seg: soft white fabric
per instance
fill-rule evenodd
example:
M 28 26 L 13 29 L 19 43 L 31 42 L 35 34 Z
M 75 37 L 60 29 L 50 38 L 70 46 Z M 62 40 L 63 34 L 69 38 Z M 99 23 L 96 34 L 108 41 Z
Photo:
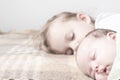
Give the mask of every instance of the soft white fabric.
M 111 72 L 108 78 L 108 80 L 116 80 L 120 79 L 120 14 L 118 13 L 101 13 L 96 19 L 95 27 L 98 28 L 111 29 L 117 31 L 117 35 L 116 39 L 117 43 L 116 41 L 117 47 L 117 55 L 114 62 Z
M 95 27 L 98 28 L 111 29 L 117 31 L 119 31 L 120 27 L 120 14 L 116 13 L 101 13 L 101 15 L 100 13 L 96 19 L 95 23 Z
M 113 67 L 110 74 L 108 78 L 108 80 L 119 80 L 120 78 L 120 32 L 118 30 L 117 37 L 117 55 L 114 62 Z

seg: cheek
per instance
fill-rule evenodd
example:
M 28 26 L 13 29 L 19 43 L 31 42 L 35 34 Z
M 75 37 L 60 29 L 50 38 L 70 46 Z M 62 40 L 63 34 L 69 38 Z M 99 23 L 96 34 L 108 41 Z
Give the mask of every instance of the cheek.
M 80 57 L 77 57 L 77 61 L 76 61 L 79 69 L 81 70 L 79 71 L 85 72 L 84 69 L 85 71 L 85 67 L 83 62 L 85 61 Z
M 81 61 L 82 59 L 79 53 L 77 53 L 76 60 L 77 63 L 80 67 L 81 65 Z
M 81 53 L 80 53 L 78 50 L 77 55 L 76 59 L 77 58 L 76 60 L 78 65 L 80 69 L 83 69 L 84 65 L 83 64 L 84 59 Z
M 113 59 L 108 56 L 99 56 L 98 54 L 99 58 L 98 56 L 96 62 L 101 65 L 107 66 L 107 65 L 111 66 L 113 64 L 114 60 L 115 59 Z
M 84 51 L 83 51 L 80 49 L 78 49 L 77 54 L 77 62 L 80 69 L 84 72 L 85 72 L 88 62 L 87 56 Z
M 86 43 L 84 41 L 78 46 L 77 53 L 79 60 L 84 61 L 86 61 L 88 57 L 88 51 L 89 53 L 88 48 L 84 43 Z
M 101 53 L 98 53 L 98 60 L 102 62 L 102 61 L 108 63 L 112 63 L 115 57 L 115 54 L 112 52 L 104 50 L 100 50 L 102 51 L 98 51 Z M 105 52 L 104 53 L 104 51 L 105 51 Z

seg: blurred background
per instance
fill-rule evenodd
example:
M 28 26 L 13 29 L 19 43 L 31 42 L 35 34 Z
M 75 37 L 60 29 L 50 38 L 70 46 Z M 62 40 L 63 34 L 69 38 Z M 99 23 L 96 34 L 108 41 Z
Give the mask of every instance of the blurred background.
M 19 31 L 29 29 L 40 29 L 49 18 L 56 14 L 64 11 L 77 12 L 84 12 L 94 17 L 99 13 L 102 12 L 120 12 L 120 0 L 0 0 L 0 30 L 8 32 L 7 31 L 15 30 Z

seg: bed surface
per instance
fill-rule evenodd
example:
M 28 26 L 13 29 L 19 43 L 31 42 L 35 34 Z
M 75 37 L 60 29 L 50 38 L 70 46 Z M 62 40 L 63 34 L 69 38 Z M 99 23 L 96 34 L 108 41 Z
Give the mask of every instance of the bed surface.
M 12 79 L 17 80 L 15 79 L 24 80 L 28 79 L 39 80 L 88 80 L 86 79 L 90 80 L 81 73 L 78 68 L 75 62 L 75 60 L 74 56 L 57 55 L 49 54 L 43 51 L 38 51 L 33 48 L 33 44 L 31 38 L 32 37 L 27 35 L 21 34 L 3 34 L 1 35 L 0 36 L 0 71 L 0 80 L 7 79 Z

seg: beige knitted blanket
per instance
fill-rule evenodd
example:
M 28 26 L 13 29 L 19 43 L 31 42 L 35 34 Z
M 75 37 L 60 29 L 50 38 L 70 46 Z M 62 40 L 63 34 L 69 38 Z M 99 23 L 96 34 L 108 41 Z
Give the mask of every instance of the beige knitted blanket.
M 75 62 L 75 60 L 74 56 L 57 55 L 53 55 L 48 53 L 46 53 L 42 51 L 38 51 L 33 48 L 32 43 L 30 36 L 28 36 L 21 34 L 7 34 L 3 35 L 4 34 L 0 35 L 0 80 L 90 80 L 81 73 L 78 68 Z

